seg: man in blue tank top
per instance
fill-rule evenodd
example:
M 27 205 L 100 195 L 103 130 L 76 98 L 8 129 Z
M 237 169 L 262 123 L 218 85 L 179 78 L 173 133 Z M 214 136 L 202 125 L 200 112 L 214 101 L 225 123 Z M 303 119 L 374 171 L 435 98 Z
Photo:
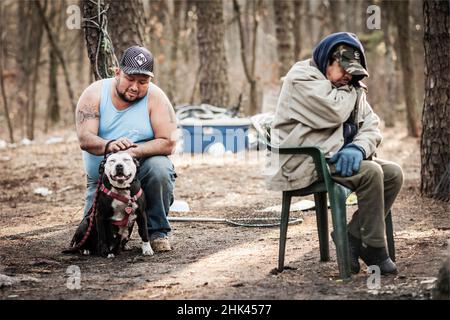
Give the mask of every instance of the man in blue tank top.
M 151 81 L 153 77 L 153 56 L 145 47 L 133 46 L 124 51 L 120 61 L 120 66 L 115 71 L 114 77 L 97 81 L 91 84 L 82 94 L 78 102 L 76 112 L 76 126 L 80 147 L 83 151 L 83 158 L 87 179 L 86 203 L 84 212 L 85 216 L 91 207 L 97 186 L 99 165 L 104 153 L 127 152 L 140 161 L 139 176 L 147 201 L 146 213 L 151 246 L 155 252 L 167 251 L 172 250 L 167 236 L 171 229 L 167 217 L 169 208 L 173 201 L 173 192 L 176 175 L 173 164 L 168 157 L 173 151 L 176 144 L 176 118 L 172 105 L 163 91 Z M 108 144 L 107 151 L 105 148 L 110 140 L 115 140 Z

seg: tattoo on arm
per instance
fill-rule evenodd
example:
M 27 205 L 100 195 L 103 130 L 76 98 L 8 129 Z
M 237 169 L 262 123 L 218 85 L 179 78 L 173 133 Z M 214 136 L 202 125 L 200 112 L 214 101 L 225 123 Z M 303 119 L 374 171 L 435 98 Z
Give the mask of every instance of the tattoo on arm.
M 81 124 L 90 119 L 98 119 L 100 118 L 99 114 L 94 106 L 86 105 L 79 109 L 77 113 L 77 123 L 80 124 Z

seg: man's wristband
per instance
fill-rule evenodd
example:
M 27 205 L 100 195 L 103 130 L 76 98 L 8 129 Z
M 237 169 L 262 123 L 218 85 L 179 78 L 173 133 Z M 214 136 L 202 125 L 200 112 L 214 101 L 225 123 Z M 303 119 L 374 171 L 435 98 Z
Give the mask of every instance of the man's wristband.
M 104 151 L 104 158 L 106 158 L 107 152 L 109 145 L 113 142 L 117 140 L 113 139 L 111 140 L 110 140 L 106 143 Z

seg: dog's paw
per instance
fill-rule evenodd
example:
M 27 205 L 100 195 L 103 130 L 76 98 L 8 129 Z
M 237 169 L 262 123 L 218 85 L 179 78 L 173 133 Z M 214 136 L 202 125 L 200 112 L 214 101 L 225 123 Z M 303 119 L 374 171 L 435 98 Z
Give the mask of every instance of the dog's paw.
M 86 249 L 85 248 L 82 252 L 82 256 L 83 255 L 87 256 L 90 255 L 90 251 Z
M 148 256 L 150 256 L 154 254 L 154 253 L 151 247 L 149 242 L 143 242 L 142 245 L 142 254 Z
M 111 253 L 107 255 L 107 258 L 110 259 L 115 258 L 115 255 Z

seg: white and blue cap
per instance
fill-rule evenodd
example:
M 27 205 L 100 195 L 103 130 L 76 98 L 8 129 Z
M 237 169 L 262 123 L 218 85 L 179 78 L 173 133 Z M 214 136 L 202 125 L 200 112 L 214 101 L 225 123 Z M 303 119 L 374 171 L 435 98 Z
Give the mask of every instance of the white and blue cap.
M 128 48 L 123 52 L 119 65 L 121 70 L 125 73 L 130 75 L 134 75 L 138 74 L 147 75 L 154 78 L 153 69 L 154 59 L 152 53 L 144 47 L 139 46 L 135 45 Z

